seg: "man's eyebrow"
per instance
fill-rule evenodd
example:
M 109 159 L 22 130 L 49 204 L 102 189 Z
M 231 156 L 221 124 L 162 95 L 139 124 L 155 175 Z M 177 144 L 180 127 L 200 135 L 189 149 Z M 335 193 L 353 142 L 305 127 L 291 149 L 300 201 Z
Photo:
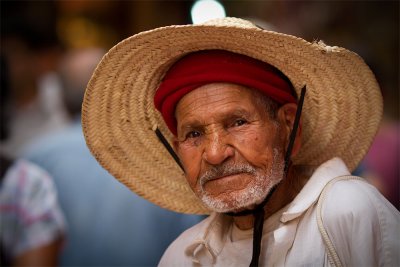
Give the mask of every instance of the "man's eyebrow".
M 240 109 L 236 109 L 231 112 L 229 112 L 229 115 L 236 116 L 247 116 L 251 115 L 251 112 L 245 109 L 239 108 Z
M 183 122 L 179 128 L 182 130 L 187 130 L 198 129 L 205 126 L 205 122 L 202 122 L 198 119 L 190 119 L 184 122 Z
M 220 121 L 221 122 L 228 120 L 240 118 L 244 118 L 249 119 L 254 116 L 251 114 L 253 113 L 248 110 L 241 108 L 233 108 L 235 109 L 230 109 L 217 116 L 215 116 L 216 122 Z M 207 126 L 207 123 L 198 119 L 192 118 L 194 119 L 189 119 L 186 121 L 182 123 L 180 128 L 181 130 L 188 129 L 199 129 L 203 127 Z
M 226 120 L 230 120 L 242 118 L 248 120 L 249 120 L 254 117 L 254 113 L 244 109 L 236 109 L 230 112 L 227 112 L 225 116 L 221 119 Z

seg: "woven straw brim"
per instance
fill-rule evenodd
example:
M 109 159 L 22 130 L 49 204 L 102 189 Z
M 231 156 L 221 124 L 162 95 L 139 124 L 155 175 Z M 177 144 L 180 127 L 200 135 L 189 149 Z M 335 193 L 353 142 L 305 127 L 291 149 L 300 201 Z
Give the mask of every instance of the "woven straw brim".
M 95 71 L 86 91 L 82 114 L 83 129 L 87 144 L 92 153 L 102 166 L 121 182 L 136 193 L 159 206 L 182 213 L 204 214 L 208 212 L 189 187 L 181 170 L 157 138 L 154 130 L 157 126 L 171 143 L 172 136 L 153 104 L 153 96 L 165 72 L 177 59 L 190 52 L 209 49 L 222 49 L 250 56 L 273 65 L 282 71 L 292 82 L 298 95 L 303 85 L 308 86 L 302 116 L 302 147 L 299 153 L 294 159 L 294 164 L 318 165 L 335 156 L 342 158 L 350 170 L 354 169 L 366 154 L 379 126 L 382 113 L 382 99 L 376 79 L 368 67 L 358 55 L 343 48 L 326 46 L 322 44 L 310 43 L 300 38 L 259 29 L 239 20 L 224 19 L 220 26 L 212 25 L 186 25 L 165 27 L 141 33 L 124 40 L 109 51 L 104 57 Z

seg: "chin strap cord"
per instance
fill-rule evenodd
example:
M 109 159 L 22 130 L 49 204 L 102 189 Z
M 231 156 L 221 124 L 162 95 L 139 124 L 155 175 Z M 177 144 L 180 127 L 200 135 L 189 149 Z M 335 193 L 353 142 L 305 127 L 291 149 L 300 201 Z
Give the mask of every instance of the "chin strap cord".
M 259 262 L 259 257 L 261 249 L 261 242 L 263 230 L 264 220 L 265 211 L 264 210 L 264 206 L 269 200 L 275 190 L 277 186 L 274 186 L 270 191 L 267 196 L 264 200 L 260 205 L 258 205 L 256 209 L 252 211 L 253 217 L 254 215 L 253 234 L 253 245 L 252 258 L 249 267 L 258 266 Z
M 264 209 L 258 209 L 254 214 L 254 218 L 253 239 L 253 246 L 252 259 L 250 263 L 250 266 L 258 266 L 259 258 L 261 247 L 261 241 L 263 229 L 264 219 L 264 213 L 265 215 Z
M 291 154 L 296 136 L 299 124 L 303 106 L 305 94 L 306 92 L 306 86 L 305 86 L 301 89 L 301 93 L 298 105 L 295 116 L 295 118 L 293 126 L 289 140 L 289 143 L 286 152 L 285 159 L 284 173 L 285 177 L 286 177 L 290 163 Z

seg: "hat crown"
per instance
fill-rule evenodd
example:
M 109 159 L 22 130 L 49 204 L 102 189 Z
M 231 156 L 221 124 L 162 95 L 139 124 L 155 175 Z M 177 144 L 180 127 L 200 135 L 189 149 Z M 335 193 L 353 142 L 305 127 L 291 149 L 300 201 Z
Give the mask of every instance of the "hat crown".
M 202 25 L 219 26 L 233 27 L 244 28 L 258 28 L 256 25 L 251 22 L 250 21 L 238 18 L 230 17 L 225 17 L 223 18 L 219 18 L 210 20 L 203 23 L 202 24 Z

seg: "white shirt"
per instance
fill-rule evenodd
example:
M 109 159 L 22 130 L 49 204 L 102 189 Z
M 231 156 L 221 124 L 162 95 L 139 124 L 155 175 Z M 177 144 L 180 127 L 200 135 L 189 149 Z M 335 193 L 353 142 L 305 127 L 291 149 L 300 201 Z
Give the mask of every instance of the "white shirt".
M 400 213 L 371 185 L 366 182 L 355 180 L 347 180 L 334 183 L 327 193 L 322 210 L 322 218 L 326 229 L 335 247 L 337 253 L 343 266 L 400 266 Z M 331 180 L 336 177 L 350 174 L 343 161 L 338 158 L 334 158 L 321 165 L 314 173 L 295 199 L 285 207 L 265 220 L 264 225 L 260 261 L 260 266 L 330 266 L 325 246 L 317 225 L 316 208 L 316 203 L 324 186 Z M 170 245 L 160 261 L 159 266 L 249 266 L 252 252 L 252 229 L 243 232 L 233 224 L 231 217 L 221 214 L 213 213 L 209 217 L 186 231 Z

